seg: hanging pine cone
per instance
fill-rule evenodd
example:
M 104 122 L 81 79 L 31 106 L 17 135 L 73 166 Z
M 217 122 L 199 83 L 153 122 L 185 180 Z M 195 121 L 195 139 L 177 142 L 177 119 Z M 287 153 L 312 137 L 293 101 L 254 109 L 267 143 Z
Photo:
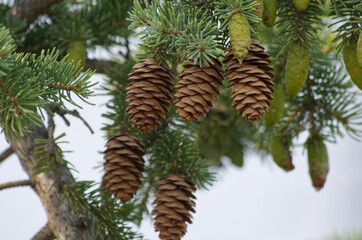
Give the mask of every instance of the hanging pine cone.
M 213 97 L 218 99 L 219 93 L 219 88 L 223 85 L 222 80 L 222 66 L 218 59 L 213 59 L 213 65 L 205 66 L 200 67 L 199 63 L 195 64 L 190 62 L 183 65 L 185 69 L 178 77 L 178 83 L 175 88 L 177 89 L 175 104 L 177 108 L 176 111 L 183 120 L 191 122 L 194 118 L 197 122 L 201 116 L 206 118 L 206 114 L 213 105 Z
M 301 12 L 305 11 L 308 7 L 310 2 L 310 0 L 293 0 L 294 6 L 296 7 L 297 11 Z
M 304 44 L 300 42 L 294 42 L 288 50 L 288 54 L 285 69 L 285 85 L 286 93 L 289 98 L 295 98 L 302 89 L 305 84 L 309 72 L 310 56 L 310 51 L 308 47 Z
M 106 144 L 107 149 L 105 150 L 104 155 L 105 162 L 104 167 L 106 171 L 102 182 L 102 186 L 113 192 L 116 198 L 120 199 L 124 202 L 129 201 L 137 191 L 141 183 L 142 173 L 144 170 L 144 161 L 142 157 L 145 154 L 143 146 L 136 137 L 126 132 L 120 132 L 110 138 Z
M 179 174 L 170 174 L 157 182 L 157 187 L 155 191 L 156 195 L 156 200 L 152 203 L 156 205 L 151 214 L 155 216 L 155 230 L 160 232 L 159 236 L 161 240 L 180 240 L 187 230 L 186 222 L 192 223 L 191 219 L 192 217 L 190 211 L 195 213 L 194 208 L 195 204 L 193 200 L 196 197 L 192 194 L 196 189 L 193 182 L 192 182 L 183 175 Z
M 319 191 L 320 190 L 324 187 L 329 170 L 329 164 L 327 148 L 322 139 L 318 137 L 314 138 L 310 137 L 307 142 L 308 163 L 309 167 L 309 172 L 314 188 Z
M 264 24 L 268 27 L 272 27 L 274 24 L 276 18 L 277 6 L 277 0 L 264 0 L 264 7 L 262 19 Z
M 360 66 L 359 66 L 357 54 L 357 43 L 353 42 L 349 42 L 351 43 L 346 43 L 343 48 L 343 59 L 348 73 L 353 83 L 361 90 L 362 90 L 362 67 Z
M 235 58 L 242 62 L 244 58 L 247 54 L 251 46 L 252 38 L 251 40 L 250 27 L 248 20 L 246 16 L 242 14 L 237 13 L 232 15 L 228 23 L 229 30 L 230 44 L 232 49 L 234 53 Z
M 291 152 L 289 149 L 290 147 L 287 140 L 286 136 L 282 136 L 274 135 L 270 140 L 270 144 L 269 149 L 275 163 L 281 168 L 286 171 L 290 171 L 294 169 L 294 166 L 292 162 L 292 157 Z
M 130 103 L 126 111 L 131 114 L 130 119 L 134 126 L 141 131 L 148 132 L 154 130 L 161 125 L 161 121 L 165 119 L 165 113 L 169 112 L 169 108 L 171 101 L 172 85 L 172 76 L 169 69 L 167 67 L 159 65 L 159 63 L 151 58 L 147 58 L 138 62 L 128 76 L 132 81 L 126 88 L 127 93 L 126 102 Z
M 247 119 L 253 121 L 262 117 L 262 114 L 266 113 L 270 104 L 269 100 L 273 99 L 272 94 L 274 90 L 272 80 L 274 76 L 272 72 L 273 69 L 270 65 L 271 61 L 268 54 L 264 52 L 264 48 L 257 43 L 253 42 L 250 50 L 240 65 L 239 61 L 235 58 L 233 51 L 229 47 L 228 53 L 222 62 L 228 66 L 224 76 L 230 79 L 227 88 L 232 87 L 231 97 L 233 100 L 233 106 L 238 110 L 238 114 Z
M 84 67 L 86 58 L 87 56 L 87 51 L 85 46 L 83 42 L 81 41 L 75 41 L 70 43 L 68 48 L 67 51 L 68 55 L 69 53 L 68 59 L 71 63 L 72 61 L 74 66 L 75 65 L 79 62 L 82 67 Z

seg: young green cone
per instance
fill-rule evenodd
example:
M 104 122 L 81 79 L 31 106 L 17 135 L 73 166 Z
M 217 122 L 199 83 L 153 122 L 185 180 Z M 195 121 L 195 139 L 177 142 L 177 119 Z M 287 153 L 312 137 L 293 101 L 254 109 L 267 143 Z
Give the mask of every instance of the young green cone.
M 270 141 L 270 149 L 269 149 L 275 163 L 281 168 L 286 171 L 289 171 L 294 169 L 294 165 L 292 163 L 292 157 L 289 148 L 287 140 L 285 136 L 273 136 L 271 140 Z
M 243 62 L 242 61 L 247 54 L 251 46 L 251 38 L 249 24 L 247 19 L 244 15 L 238 14 L 234 14 L 229 21 L 229 34 L 232 50 L 236 58 L 239 62 Z
M 75 42 L 71 42 L 67 50 L 67 52 L 69 55 L 68 60 L 74 64 L 75 66 L 79 61 L 81 65 L 83 67 L 84 67 L 87 54 L 86 49 L 83 43 L 84 42 L 78 41 L 73 41 Z
M 362 30 L 359 36 L 359 39 L 357 43 L 357 48 L 356 50 L 357 58 L 359 66 L 360 67 L 362 67 Z
M 273 96 L 273 101 L 272 99 L 271 104 L 268 111 L 265 115 L 265 122 L 267 127 L 271 127 L 275 125 L 278 122 L 282 115 L 284 107 L 285 97 L 283 86 L 283 85 L 279 83 L 275 86 L 275 90 L 272 96 Z
M 302 12 L 306 10 L 307 9 L 310 2 L 310 0 L 293 0 L 293 2 L 297 10 L 297 11 Z
M 289 49 L 288 54 L 286 66 L 285 78 L 286 84 L 286 92 L 288 97 L 293 98 L 298 94 L 303 87 L 304 84 L 308 75 L 310 58 L 310 53 L 308 47 L 303 44 L 299 42 L 294 42 Z
M 277 4 L 277 0 L 264 0 L 263 5 L 264 6 L 262 19 L 265 26 L 266 25 L 268 27 L 272 27 L 274 24 L 276 18 Z
M 307 144 L 308 157 L 309 169 L 309 173 L 312 180 L 312 183 L 316 190 L 320 190 L 324 186 L 328 172 L 329 172 L 329 166 L 327 149 L 322 139 L 318 138 L 309 138 Z
M 349 74 L 353 82 L 358 88 L 362 90 L 362 68 L 358 63 L 356 47 L 357 43 L 346 43 L 343 49 L 343 58 L 347 71 Z
M 264 4 L 263 0 L 256 0 L 259 4 L 259 5 L 255 7 L 255 9 L 254 13 L 258 18 L 262 19 L 263 15 Z

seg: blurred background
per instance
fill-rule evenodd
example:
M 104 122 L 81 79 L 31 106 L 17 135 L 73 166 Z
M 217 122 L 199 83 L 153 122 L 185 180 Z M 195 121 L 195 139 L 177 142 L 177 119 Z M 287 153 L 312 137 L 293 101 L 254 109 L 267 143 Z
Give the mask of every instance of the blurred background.
M 362 144 L 346 137 L 338 140 L 337 144 L 327 144 L 330 166 L 330 171 L 324 188 L 318 192 L 313 188 L 309 177 L 306 152 L 302 152 L 300 147 L 293 152 L 295 170 L 286 173 L 274 164 L 270 157 L 261 158 L 255 155 L 246 155 L 244 167 L 240 169 L 230 163 L 224 158 L 225 166 L 218 174 L 218 181 L 207 191 L 198 191 L 193 224 L 189 225 L 185 240 L 217 240 L 221 239 L 236 240 L 242 239 L 253 240 L 295 240 L 362 239 Z M 106 111 L 104 104 L 111 99 L 106 96 L 92 97 L 93 106 L 82 104 L 83 109 L 79 111 L 96 132 L 92 135 L 79 119 L 72 119 L 70 127 L 66 127 L 61 118 L 57 117 L 56 136 L 66 131 L 66 139 L 70 143 L 63 145 L 63 149 L 74 151 L 65 158 L 73 163 L 79 171 L 75 176 L 83 180 L 92 180 L 99 181 L 101 177 L 100 169 L 94 169 L 102 163 L 102 156 L 100 152 L 104 150 L 105 139 L 100 129 L 104 120 L 100 114 Z M 17 240 L 30 239 L 46 222 L 46 216 L 39 199 L 30 187 L 23 187 L 0 191 L 0 240 Z M 28 178 L 22 169 L 15 155 L 0 164 L 0 183 Z M 140 229 L 146 239 L 153 240 L 158 239 L 150 219 L 146 219 Z M 7 148 L 7 144 L 3 135 L 0 136 L 0 152 Z M 93 81 L 102 81 L 102 75 L 94 75 Z M 304 143 L 305 139 L 301 138 L 300 143 Z

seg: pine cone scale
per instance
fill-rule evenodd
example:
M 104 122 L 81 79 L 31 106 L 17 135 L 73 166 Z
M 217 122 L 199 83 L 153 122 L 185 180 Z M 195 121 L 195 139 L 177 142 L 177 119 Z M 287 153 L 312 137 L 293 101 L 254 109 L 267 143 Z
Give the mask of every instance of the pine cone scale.
M 169 69 L 161 65 L 156 61 L 150 58 L 141 61 L 134 66 L 132 71 L 128 76 L 132 81 L 126 88 L 127 93 L 126 102 L 130 104 L 125 111 L 131 115 L 129 119 L 133 123 L 135 127 L 142 131 L 148 132 L 154 130 L 161 125 L 161 121 L 166 118 L 165 114 L 169 113 L 169 107 L 172 99 L 171 95 L 173 90 L 172 77 Z
M 201 116 L 205 118 L 209 108 L 213 106 L 213 98 L 218 98 L 219 94 L 219 88 L 223 85 L 222 80 L 222 68 L 221 64 L 217 59 L 213 59 L 213 63 L 208 66 L 204 66 L 200 67 L 199 63 L 196 64 L 189 62 L 184 65 L 185 70 L 178 76 L 178 85 L 174 88 L 179 89 L 174 96 L 178 98 L 174 102 L 177 108 L 176 111 L 183 120 L 191 122 L 193 120 L 198 121 Z
M 156 190 L 155 192 L 156 198 L 153 203 L 156 205 L 151 214 L 155 216 L 155 230 L 160 232 L 159 237 L 163 240 L 167 240 L 171 239 L 180 240 L 181 238 L 186 232 L 187 226 L 185 222 L 192 223 L 191 219 L 192 217 L 191 213 L 196 211 L 192 208 L 195 204 L 191 199 L 196 197 L 191 193 L 196 190 L 193 183 L 187 179 L 184 175 L 170 174 L 158 181 Z
M 144 170 L 144 161 L 142 157 L 145 153 L 143 145 L 139 142 L 137 138 L 126 132 L 120 132 L 109 139 L 106 144 L 106 149 L 104 152 L 104 157 L 105 161 L 104 165 L 105 173 L 103 179 L 102 185 L 113 193 L 115 197 L 120 199 L 124 202 L 129 201 L 137 191 L 141 183 L 142 173 Z
M 271 61 L 268 54 L 264 53 L 264 48 L 256 43 L 252 43 L 250 50 L 241 63 L 234 57 L 234 52 L 229 48 L 226 56 L 223 61 L 228 66 L 225 72 L 225 75 L 229 80 L 227 87 L 232 88 L 231 95 L 233 102 L 232 106 L 238 110 L 238 114 L 247 119 L 254 121 L 262 117 L 262 114 L 266 113 L 270 105 L 269 100 L 272 100 L 273 86 L 272 78 L 275 76 L 270 72 L 274 69 L 270 65 Z

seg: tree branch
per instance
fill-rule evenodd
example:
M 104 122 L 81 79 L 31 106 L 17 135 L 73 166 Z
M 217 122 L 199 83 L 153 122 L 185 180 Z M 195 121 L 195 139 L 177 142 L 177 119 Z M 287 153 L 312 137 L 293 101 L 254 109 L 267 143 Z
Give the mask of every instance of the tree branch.
M 9 182 L 2 184 L 0 184 L 0 191 L 6 189 L 15 187 L 28 186 L 33 186 L 32 181 L 30 180 L 18 180 L 20 181 L 15 181 Z
M 119 64 L 113 61 L 106 60 L 90 59 L 86 59 L 85 64 L 84 70 L 85 69 L 89 69 L 96 70 L 97 73 L 103 73 L 107 70 L 105 69 L 116 68 L 117 68 Z
M 53 116 L 52 114 L 48 112 L 48 151 L 49 161 L 51 161 L 52 171 L 53 171 L 55 184 L 57 187 L 59 192 L 60 191 L 62 190 L 61 175 L 60 171 L 59 170 L 59 164 L 56 158 L 54 142 L 54 135 L 55 125 L 54 121 Z
M 44 227 L 40 229 L 38 233 L 36 233 L 31 240 L 52 240 L 56 237 L 55 236 L 51 230 L 48 223 L 44 226 Z
M 93 135 L 94 133 L 94 131 L 93 130 L 85 119 L 81 116 L 77 110 L 66 110 L 61 108 L 57 105 L 55 104 L 51 104 L 50 106 L 49 104 L 49 109 L 54 113 L 56 113 L 60 115 L 63 119 L 68 127 L 70 124 L 69 120 L 64 116 L 67 114 L 69 114 L 77 118 L 79 118 L 90 131 Z
M 0 155 L 0 164 L 10 156 L 14 153 L 14 151 L 12 147 L 7 148 L 4 152 L 3 151 Z
M 40 127 L 35 126 L 32 132 L 16 140 L 12 139 L 11 144 L 14 150 L 19 157 L 21 163 L 24 169 L 34 183 L 34 188 L 41 200 L 48 218 L 48 224 L 50 229 L 58 240 L 77 239 L 84 239 L 91 240 L 96 239 L 93 235 L 90 228 L 90 223 L 81 228 L 77 224 L 79 221 L 79 217 L 61 201 L 61 192 L 56 187 L 52 187 L 55 181 L 53 173 L 40 173 L 35 175 L 33 167 L 37 160 L 34 156 L 36 144 L 34 139 L 47 139 L 48 135 L 47 129 L 44 126 Z M 73 176 L 69 169 L 65 168 L 62 168 L 61 178 L 63 183 L 67 184 L 73 181 Z
M 15 16 L 19 16 L 20 20 L 25 20 L 27 25 L 28 26 L 35 21 L 38 16 L 43 14 L 53 5 L 61 1 L 62 0 L 18 0 L 16 4 L 9 12 L 9 14 L 10 18 Z

